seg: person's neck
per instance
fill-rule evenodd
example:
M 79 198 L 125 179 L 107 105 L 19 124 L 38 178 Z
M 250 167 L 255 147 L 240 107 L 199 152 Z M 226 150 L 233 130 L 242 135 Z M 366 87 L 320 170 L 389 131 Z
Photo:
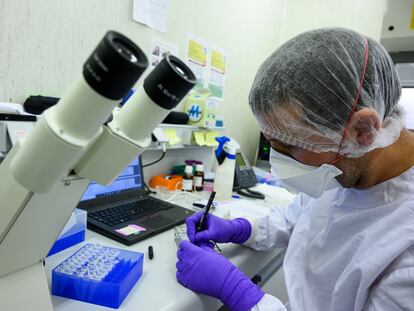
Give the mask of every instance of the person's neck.
M 374 184 L 380 183 L 398 176 L 400 175 L 409 169 L 414 165 L 414 133 L 407 130 L 403 130 L 398 140 L 393 144 L 386 148 L 380 149 L 378 153 L 375 157 L 376 158 L 374 164 L 370 169 L 374 176 Z

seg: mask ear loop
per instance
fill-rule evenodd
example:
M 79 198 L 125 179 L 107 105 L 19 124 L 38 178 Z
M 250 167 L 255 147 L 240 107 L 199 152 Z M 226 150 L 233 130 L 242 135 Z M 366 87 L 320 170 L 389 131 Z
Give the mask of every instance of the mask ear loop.
M 353 106 L 351 111 L 346 121 L 342 136 L 338 150 L 337 154 L 335 159 L 328 164 L 333 164 L 341 159 L 346 155 L 340 155 L 340 151 L 342 147 L 345 137 L 346 132 L 352 116 L 354 114 L 360 95 L 365 76 L 368 60 L 368 41 L 366 37 L 364 37 L 365 47 L 365 60 L 363 69 L 358 90 L 357 95 L 353 103 Z
M 340 160 L 346 156 L 344 155 L 339 155 L 341 156 L 337 156 L 335 159 L 328 163 L 328 164 L 333 165 Z

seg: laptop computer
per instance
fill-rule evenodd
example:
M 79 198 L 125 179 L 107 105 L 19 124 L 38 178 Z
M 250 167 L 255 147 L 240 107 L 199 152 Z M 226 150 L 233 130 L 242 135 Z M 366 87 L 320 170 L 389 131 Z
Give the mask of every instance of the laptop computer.
M 91 182 L 89 186 L 83 195 L 77 207 L 87 211 L 88 216 L 87 224 L 88 228 L 92 230 L 126 245 L 131 245 L 139 241 L 169 229 L 184 222 L 185 218 L 194 213 L 190 210 L 161 200 L 148 195 L 147 194 L 143 185 L 143 175 L 141 163 L 141 157 L 137 157 L 120 175 L 111 185 L 104 186 Z

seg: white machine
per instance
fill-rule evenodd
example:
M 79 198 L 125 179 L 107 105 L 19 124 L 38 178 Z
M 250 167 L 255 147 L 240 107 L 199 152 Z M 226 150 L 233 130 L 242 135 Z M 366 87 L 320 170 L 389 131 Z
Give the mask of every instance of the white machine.
M 121 109 L 115 108 L 122 98 L 135 83 L 147 67 L 148 61 L 142 50 L 126 37 L 110 30 L 104 37 L 84 65 L 82 74 L 64 94 L 58 104 L 45 111 L 29 137 L 18 142 L 0 165 L 0 310 L 53 310 L 43 266 L 43 261 L 91 180 L 107 185 L 139 154 L 149 145 L 151 132 L 194 86 L 196 79 L 191 70 L 176 57 L 167 55 L 146 78 L 142 85 Z

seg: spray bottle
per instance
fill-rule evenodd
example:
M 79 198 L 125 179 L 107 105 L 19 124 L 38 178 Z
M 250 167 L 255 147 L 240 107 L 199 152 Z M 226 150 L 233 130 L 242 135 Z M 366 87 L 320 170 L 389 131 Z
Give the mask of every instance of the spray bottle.
M 216 200 L 221 201 L 230 200 L 232 195 L 234 178 L 235 170 L 235 164 L 236 152 L 240 147 L 238 143 L 232 139 L 226 136 L 216 137 L 216 140 L 219 144 L 215 152 L 216 157 L 218 166 L 215 171 L 214 178 L 214 190 L 216 193 Z

